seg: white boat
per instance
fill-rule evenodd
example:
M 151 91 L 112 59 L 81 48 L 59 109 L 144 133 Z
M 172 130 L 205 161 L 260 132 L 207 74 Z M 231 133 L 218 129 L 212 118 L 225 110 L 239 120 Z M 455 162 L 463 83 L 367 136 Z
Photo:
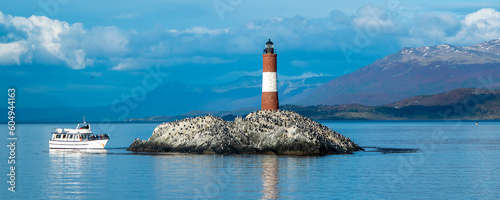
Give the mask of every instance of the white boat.
M 83 123 L 77 125 L 76 129 L 61 128 L 57 128 L 53 129 L 52 133 L 52 137 L 49 141 L 49 148 L 52 149 L 103 149 L 109 140 L 109 135 L 105 134 L 94 135 L 91 130 L 90 124 L 85 122 L 85 116 L 83 122 Z

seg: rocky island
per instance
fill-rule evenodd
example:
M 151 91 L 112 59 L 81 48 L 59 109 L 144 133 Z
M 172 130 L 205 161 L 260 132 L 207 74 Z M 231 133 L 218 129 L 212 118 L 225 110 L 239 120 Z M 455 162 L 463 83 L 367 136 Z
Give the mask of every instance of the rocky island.
M 218 117 L 208 115 L 199 117 L 189 118 L 173 122 L 163 123 L 155 128 L 152 135 L 147 141 L 137 139 L 129 146 L 128 151 L 145 152 L 176 152 L 210 154 L 268 154 L 291 155 L 321 155 L 349 153 L 363 149 L 348 138 L 317 122 L 291 111 L 259 111 L 251 113 L 244 118 L 237 117 L 233 122 L 225 121 Z

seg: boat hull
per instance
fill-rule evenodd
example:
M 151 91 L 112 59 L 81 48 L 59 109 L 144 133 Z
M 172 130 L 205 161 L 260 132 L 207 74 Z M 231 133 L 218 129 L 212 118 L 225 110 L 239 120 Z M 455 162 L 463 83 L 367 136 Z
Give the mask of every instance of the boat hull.
M 99 140 L 79 141 L 65 141 L 49 140 L 49 148 L 52 149 L 104 149 L 104 148 L 109 140 L 110 139 L 103 139 Z

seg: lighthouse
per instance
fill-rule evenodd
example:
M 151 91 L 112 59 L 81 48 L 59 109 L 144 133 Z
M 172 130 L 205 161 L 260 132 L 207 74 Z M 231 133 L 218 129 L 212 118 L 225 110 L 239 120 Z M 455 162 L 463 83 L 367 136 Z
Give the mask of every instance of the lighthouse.
M 265 45 L 263 56 L 263 64 L 262 87 L 262 91 L 261 110 L 271 110 L 275 111 L 279 109 L 278 95 L 277 90 L 277 55 L 274 51 L 274 45 L 269 38 L 269 41 Z

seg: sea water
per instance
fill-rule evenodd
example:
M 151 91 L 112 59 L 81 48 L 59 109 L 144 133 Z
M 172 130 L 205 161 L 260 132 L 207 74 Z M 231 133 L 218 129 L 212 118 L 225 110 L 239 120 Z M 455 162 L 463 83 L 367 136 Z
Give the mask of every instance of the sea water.
M 0 168 L 3 172 L 0 199 L 500 199 L 500 121 L 480 122 L 476 127 L 475 122 L 448 121 L 444 122 L 373 121 L 320 121 L 325 125 L 350 138 L 367 150 L 348 155 L 305 156 L 243 155 L 202 155 L 167 153 L 158 154 L 134 153 L 125 150 L 135 138 L 148 139 L 157 123 L 132 124 L 128 123 L 104 124 L 92 124 L 93 133 L 108 133 L 111 138 L 104 151 L 59 151 L 49 150 L 48 142 L 51 130 L 58 127 L 73 128 L 76 124 L 16 124 L 16 134 L 15 193 L 9 191 L 9 146 L 7 128 L 0 130 L 5 142 L 1 150 Z M 378 148 L 416 149 L 408 153 L 381 153 Z

